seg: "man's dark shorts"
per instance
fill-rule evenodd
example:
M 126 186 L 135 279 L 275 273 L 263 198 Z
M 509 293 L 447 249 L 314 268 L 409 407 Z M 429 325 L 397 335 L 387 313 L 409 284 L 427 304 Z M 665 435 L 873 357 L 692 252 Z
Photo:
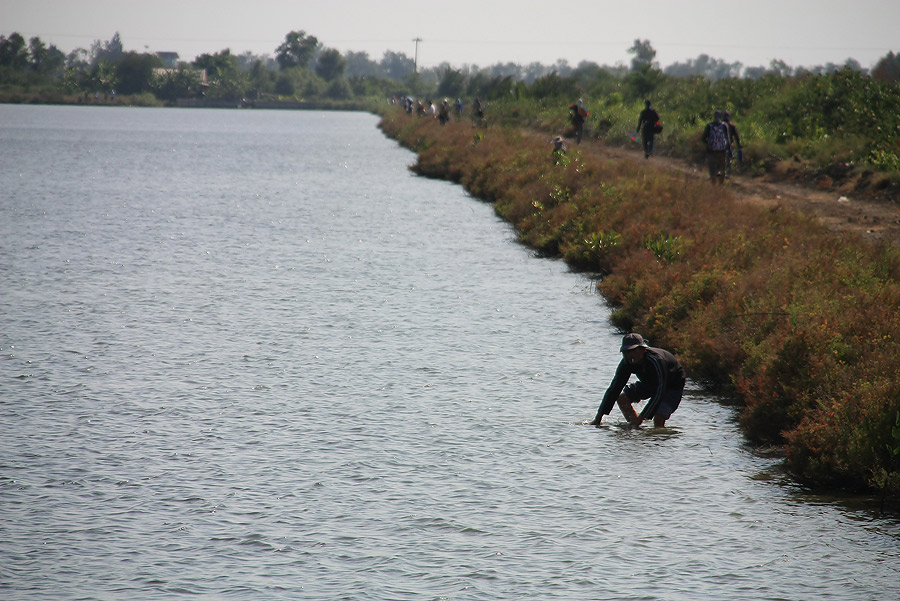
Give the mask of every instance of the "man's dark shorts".
M 683 394 L 683 387 L 672 389 L 666 389 L 654 415 L 649 417 L 659 417 L 667 420 L 671 415 L 679 407 Z M 633 403 L 652 398 L 657 388 L 638 381 L 626 386 L 623 392 L 628 398 Z

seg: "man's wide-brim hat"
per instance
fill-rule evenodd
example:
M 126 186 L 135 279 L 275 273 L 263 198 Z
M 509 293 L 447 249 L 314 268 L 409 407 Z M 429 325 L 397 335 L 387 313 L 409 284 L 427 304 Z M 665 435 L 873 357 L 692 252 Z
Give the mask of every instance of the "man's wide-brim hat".
M 631 350 L 636 348 L 648 346 L 640 334 L 634 333 L 629 333 L 623 337 L 622 345 L 620 351 L 623 352 Z

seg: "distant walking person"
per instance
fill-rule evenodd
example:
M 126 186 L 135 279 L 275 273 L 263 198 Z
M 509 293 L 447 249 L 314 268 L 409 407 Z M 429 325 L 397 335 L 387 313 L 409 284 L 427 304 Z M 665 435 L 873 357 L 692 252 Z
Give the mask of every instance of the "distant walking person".
M 620 350 L 623 354 L 612 381 L 606 391 L 595 418 L 589 423 L 599 427 L 603 417 L 611 412 L 614 403 L 618 404 L 629 423 L 636 427 L 645 419 L 653 418 L 655 427 L 664 427 L 666 421 L 678 407 L 681 401 L 686 381 L 684 369 L 672 353 L 663 349 L 650 347 L 638 333 L 628 333 L 623 339 Z M 632 404 L 648 398 L 647 404 L 638 416 Z M 636 375 L 638 379 L 636 383 L 628 384 L 631 375 Z
M 722 111 L 715 111 L 714 120 L 705 126 L 702 136 L 702 141 L 707 145 L 707 157 L 710 181 L 714 183 L 724 184 L 727 160 L 727 155 L 730 149 L 728 126 L 722 120 Z
M 585 121 L 588 114 L 583 104 L 583 100 L 579 99 L 578 103 L 574 103 L 569 107 L 572 114 L 570 119 L 573 127 L 573 133 L 576 144 L 580 144 L 583 134 Z
M 483 121 L 484 117 L 483 106 L 480 100 L 476 97 L 473 102 L 473 113 L 472 117 L 473 121 L 473 125 L 479 124 Z
M 726 170 L 726 178 L 734 165 L 735 156 L 740 164 L 742 161 L 742 146 L 739 134 L 735 124 L 731 120 L 731 112 L 726 109 L 723 113 L 723 121 L 728 128 L 729 138 L 731 142 L 727 155 Z
M 657 133 L 657 127 L 660 119 L 658 114 L 651 106 L 651 100 L 645 100 L 645 109 L 640 113 L 637 127 L 637 131 L 640 132 L 645 158 L 648 159 L 653 152 L 655 134 Z

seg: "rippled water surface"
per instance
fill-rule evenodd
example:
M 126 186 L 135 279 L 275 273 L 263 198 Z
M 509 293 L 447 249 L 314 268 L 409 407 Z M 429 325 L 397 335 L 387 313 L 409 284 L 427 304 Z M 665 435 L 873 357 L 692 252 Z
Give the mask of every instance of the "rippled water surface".
M 619 337 L 607 324 L 608 311 L 585 277 L 569 273 L 562 263 L 534 257 L 492 211 L 454 185 L 413 177 L 406 168 L 415 157 L 381 135 L 371 114 L 350 113 L 0 106 L 0 599 L 392 599 L 855 600 L 896 599 L 900 577 L 900 526 L 879 516 L 869 500 L 856 507 L 808 495 L 779 477 L 776 461 L 755 455 L 743 444 L 729 408 L 693 385 L 667 430 L 628 431 L 615 426 L 585 428 L 616 365 Z

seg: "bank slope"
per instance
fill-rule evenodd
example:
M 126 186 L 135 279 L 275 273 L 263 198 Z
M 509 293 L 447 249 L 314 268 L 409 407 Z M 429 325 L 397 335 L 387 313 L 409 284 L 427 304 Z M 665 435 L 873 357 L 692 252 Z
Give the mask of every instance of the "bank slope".
M 598 289 L 615 308 L 611 320 L 623 330 L 635 329 L 678 352 L 695 380 L 739 396 L 743 403 L 741 422 L 751 441 L 785 444 L 788 467 L 800 478 L 818 485 L 900 492 L 896 440 L 891 435 L 900 407 L 900 251 L 889 244 L 874 245 L 850 235 L 831 232 L 815 219 L 779 206 L 767 209 L 738 202 L 726 189 L 654 167 L 653 161 L 603 159 L 587 145 L 554 154 L 549 139 L 528 132 L 497 127 L 473 128 L 469 122 L 452 122 L 442 127 L 434 118 L 410 116 L 398 110 L 383 115 L 381 130 L 418 154 L 413 170 L 422 175 L 459 182 L 471 195 L 493 203 L 498 214 L 516 226 L 521 241 L 546 254 L 563 258 L 575 268 L 603 274 Z

